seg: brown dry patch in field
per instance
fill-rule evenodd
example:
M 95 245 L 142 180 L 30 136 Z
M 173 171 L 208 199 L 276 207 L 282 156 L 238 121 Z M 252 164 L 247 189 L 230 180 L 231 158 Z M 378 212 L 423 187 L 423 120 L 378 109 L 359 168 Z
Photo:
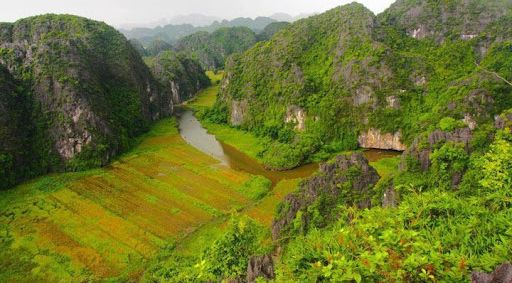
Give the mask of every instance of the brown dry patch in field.
M 42 221 L 36 225 L 39 231 L 39 245 L 47 247 L 52 249 L 59 253 L 69 256 L 74 263 L 91 271 L 95 274 L 101 277 L 109 277 L 117 275 L 117 272 L 110 267 L 96 250 L 82 246 L 68 235 L 61 230 L 53 223 L 46 221 Z

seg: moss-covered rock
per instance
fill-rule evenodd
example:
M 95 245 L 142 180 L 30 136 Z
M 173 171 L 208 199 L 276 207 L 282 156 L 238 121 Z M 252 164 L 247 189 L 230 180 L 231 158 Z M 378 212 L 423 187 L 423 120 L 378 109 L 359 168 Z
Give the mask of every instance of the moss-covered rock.
M 13 103 L 23 109 L 7 108 L 17 113 L 8 113 L 9 119 L 14 119 L 19 123 L 34 125 L 34 131 L 27 144 L 38 145 L 40 154 L 35 154 L 30 162 L 20 162 L 13 168 L 16 181 L 50 170 L 74 170 L 104 165 L 116 155 L 130 147 L 134 138 L 145 131 L 151 122 L 170 115 L 172 111 L 172 102 L 170 96 L 162 90 L 137 52 L 124 36 L 108 25 L 76 16 L 58 15 L 44 15 L 20 20 L 12 24 L 1 24 L 0 29 L 0 64 L 10 73 L 2 75 L 11 82 L 2 83 L 2 87 L 8 89 L 7 93 L 2 92 L 2 103 L 11 104 L 10 100 L 22 99 L 23 103 Z M 24 140 L 14 135 L 15 143 L 22 146 L 16 152 L 30 152 L 30 146 L 24 146 Z M 2 152 L 10 146 L 6 144 L 2 144 Z M 22 88 L 22 94 L 15 91 Z M 15 87 L 10 86 L 14 80 Z
M 148 62 L 153 73 L 172 98 L 172 100 L 175 104 L 179 104 L 191 98 L 200 90 L 211 85 L 211 83 L 200 64 L 197 60 L 193 59 L 182 53 L 176 53 L 172 51 L 164 51 Z

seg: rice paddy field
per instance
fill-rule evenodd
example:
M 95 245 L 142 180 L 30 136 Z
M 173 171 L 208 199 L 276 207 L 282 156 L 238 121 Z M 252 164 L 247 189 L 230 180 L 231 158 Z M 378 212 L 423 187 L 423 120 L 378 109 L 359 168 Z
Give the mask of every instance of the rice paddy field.
M 27 282 L 31 281 L 76 282 L 110 278 L 115 281 L 138 280 L 151 258 L 170 241 L 178 242 L 207 224 L 214 225 L 232 212 L 240 211 L 256 203 L 248 197 L 252 190 L 261 190 L 261 188 L 251 188 L 252 176 L 222 166 L 215 160 L 185 143 L 178 134 L 175 119 L 168 119 L 158 123 L 136 148 L 107 167 L 80 173 L 59 174 L 42 177 L 0 194 L 0 243 L 2 251 L 0 255 L 0 282 Z
M 56 174 L 45 176 L 0 193 L 0 282 L 129 282 L 140 281 L 147 267 L 170 245 L 176 245 L 178 253 L 185 255 L 197 255 L 222 235 L 232 214 L 243 214 L 270 228 L 276 208 L 285 196 L 296 189 L 301 179 L 284 179 L 271 186 L 269 180 L 230 168 L 186 143 L 179 134 L 176 118 L 159 121 L 140 141 L 136 147 L 107 167 L 84 172 Z M 261 144 L 261 140 L 248 133 L 222 125 L 206 124 L 205 127 L 223 141 L 251 157 Z M 197 109 L 211 107 L 215 101 L 219 83 L 200 93 L 187 107 Z M 372 162 L 382 175 L 390 174 L 398 158 Z M 209 73 L 213 82 L 220 80 L 222 74 Z

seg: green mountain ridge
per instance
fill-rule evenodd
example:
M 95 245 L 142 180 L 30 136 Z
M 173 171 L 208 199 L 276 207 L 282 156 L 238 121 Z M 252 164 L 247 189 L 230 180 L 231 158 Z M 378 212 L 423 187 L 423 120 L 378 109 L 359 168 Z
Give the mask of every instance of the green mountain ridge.
M 229 27 L 211 33 L 201 32 L 184 37 L 173 52 L 163 39 L 154 40 L 150 57 L 140 58 L 148 51 L 139 40 L 130 41 L 106 24 L 71 16 L 46 15 L 0 25 L 0 189 L 47 172 L 88 168 L 104 165 L 133 144 L 152 122 L 171 115 L 174 107 L 210 84 L 203 70 L 225 68 L 225 72 L 209 73 L 215 81 L 196 108 L 198 118 L 244 141 L 246 147 L 264 139 L 264 146 L 253 152 L 271 170 L 285 170 L 318 161 L 320 170 L 308 179 L 284 180 L 271 189 L 268 180 L 225 167 L 183 141 L 174 119 L 165 120 L 150 135 L 144 146 L 102 173 L 98 171 L 54 194 L 7 204 L 21 196 L 6 193 L 2 238 L 6 253 L 3 264 L 13 269 L 1 276 L 17 278 L 35 266 L 34 279 L 45 275 L 44 265 L 56 268 L 47 273 L 59 278 L 64 265 L 67 279 L 78 269 L 82 278 L 106 277 L 108 281 L 185 282 L 507 282 L 512 276 L 512 124 L 512 2 L 503 0 L 399 0 L 378 16 L 359 3 L 348 4 L 290 24 L 275 23 L 259 35 L 247 28 Z M 90 240 L 80 223 L 86 227 L 111 228 L 117 245 L 111 247 L 99 232 Z M 402 155 L 369 162 L 361 151 L 368 149 L 401 151 Z M 110 279 L 102 260 L 107 259 L 117 272 L 130 265 L 132 248 L 137 268 Z M 253 203 L 244 199 L 261 185 L 267 194 Z M 24 188 L 45 194 L 48 181 L 42 180 Z M 42 251 L 33 232 L 49 238 L 50 247 Z M 47 212 L 61 227 L 38 222 Z M 68 204 L 82 203 L 77 215 Z M 144 247 L 153 236 L 157 238 L 148 251 Z M 197 212 L 199 226 L 189 226 Z M 83 219 L 70 222 L 68 215 Z M 64 254 L 71 254 L 78 267 Z
M 300 183 L 297 189 L 285 197 L 275 213 L 272 226 L 272 252 L 255 250 L 250 242 L 240 247 L 240 241 L 253 235 L 253 227 L 242 219 L 246 233 L 231 225 L 226 234 L 200 255 L 180 258 L 176 252 L 159 261 L 146 275 L 155 280 L 207 278 L 211 280 L 299 282 L 507 282 L 512 274 L 512 247 L 510 195 L 512 191 L 512 84 L 510 21 L 510 2 L 469 0 L 451 1 L 424 0 L 420 1 L 399 1 L 377 16 L 360 4 L 348 4 L 292 24 L 278 32 L 268 41 L 259 43 L 244 53 L 234 55 L 228 59 L 219 95 L 214 108 L 204 113 L 202 119 L 226 125 L 274 140 L 270 147 L 259 152 L 268 167 L 279 169 L 292 168 L 309 161 L 326 160 L 316 175 Z M 360 153 L 339 153 L 362 148 L 404 150 L 400 158 L 383 160 L 369 164 Z M 240 258 L 230 265 L 218 268 L 222 258 Z M 384 169 L 380 177 L 372 167 Z
M 196 27 L 189 24 L 160 26 L 153 28 L 136 28 L 129 30 L 120 30 L 127 37 L 131 39 L 136 39 L 142 42 L 143 44 L 148 45 L 153 41 L 158 39 L 173 44 L 183 37 L 199 32 L 207 32 L 212 33 L 221 28 L 242 27 L 246 27 L 255 32 L 261 32 L 269 24 L 277 21 L 267 17 L 258 17 L 254 19 L 248 18 L 238 18 L 230 20 L 217 21 L 208 26 L 202 27 Z
M 20 20 L 12 24 L 6 23 L 0 25 L 0 64 L 4 74 L 6 69 L 10 74 L 3 76 L 2 80 L 7 80 L 7 91 L 0 94 L 6 106 L 2 108 L 2 116 L 10 117 L 2 123 L 0 157 L 6 174 L 1 176 L 0 187 L 7 188 L 18 182 L 43 173 L 67 170 L 77 170 L 105 165 L 120 153 L 131 147 L 136 137 L 145 132 L 153 121 L 169 116 L 174 108 L 170 91 L 156 80 L 137 52 L 122 34 L 106 24 L 74 16 L 62 15 L 43 15 Z M 17 96 L 19 110 L 9 106 L 13 96 Z M 191 72 L 196 71 L 203 75 L 204 71 L 199 68 L 187 70 Z M 16 128 L 17 122 L 24 124 L 22 128 Z M 11 122 L 15 117 L 19 117 L 19 121 Z M 14 149 L 12 144 L 22 145 Z
M 404 145 L 397 144 L 396 139 L 409 146 L 416 136 L 429 128 L 431 132 L 445 115 L 461 121 L 468 113 L 469 119 L 487 123 L 510 106 L 510 97 L 503 82 L 483 70 L 497 64 L 493 58 L 501 56 L 494 52 L 507 52 L 503 40 L 488 41 L 497 35 L 490 33 L 498 20 L 488 25 L 481 37 L 464 40 L 460 37 L 440 43 L 427 39 L 419 41 L 406 33 L 404 29 L 381 21 L 382 16 L 376 17 L 361 4 L 350 4 L 295 23 L 284 29 L 269 41 L 260 43 L 242 55 L 231 58 L 227 63 L 226 74 L 217 108 L 227 109 L 230 123 L 261 135 L 269 136 L 277 140 L 276 149 L 268 150 L 268 166 L 278 168 L 289 168 L 314 157 L 316 153 L 355 149 L 359 145 L 376 143 L 369 138 L 384 139 L 384 133 L 389 133 L 386 143 L 392 146 L 375 144 L 371 147 L 403 150 Z M 472 104 L 467 93 L 471 93 L 490 103 L 483 105 Z M 395 5 L 381 15 L 390 14 L 399 6 Z M 282 153 L 292 157 L 274 157 Z M 287 149 L 285 144 L 292 144 L 294 149 Z
M 199 60 L 204 68 L 212 70 L 222 69 L 224 67 L 224 63 L 227 57 L 235 53 L 239 53 L 245 51 L 254 45 L 257 41 L 256 33 L 245 27 L 233 27 L 231 28 L 221 28 L 211 33 L 205 32 L 199 32 L 180 39 L 174 46 L 176 50 L 186 53 Z

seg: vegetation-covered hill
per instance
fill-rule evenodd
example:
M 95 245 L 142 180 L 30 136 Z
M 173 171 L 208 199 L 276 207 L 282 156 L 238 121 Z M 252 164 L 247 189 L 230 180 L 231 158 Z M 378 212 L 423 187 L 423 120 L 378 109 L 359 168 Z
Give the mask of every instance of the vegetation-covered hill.
M 240 27 L 245 27 L 250 29 L 255 32 L 259 32 L 263 31 L 265 27 L 276 20 L 266 17 L 258 17 L 254 19 L 248 18 L 238 18 L 231 20 L 224 20 L 220 22 L 217 21 L 208 26 L 202 27 L 195 27 L 189 24 L 160 26 L 155 28 L 136 28 L 129 30 L 121 30 L 121 32 L 131 39 L 136 39 L 142 42 L 143 44 L 148 45 L 155 40 L 162 40 L 172 44 L 176 43 L 180 39 L 182 38 L 200 31 L 212 33 L 221 28 Z
M 163 259 L 147 274 L 150 278 L 192 280 L 253 280 L 257 277 L 283 282 L 442 282 L 501 282 L 512 275 L 512 266 L 502 263 L 512 260 L 511 206 L 512 178 L 512 44 L 509 31 L 511 10 L 508 1 L 400 1 L 378 17 L 359 4 L 350 4 L 290 25 L 279 32 L 269 42 L 261 42 L 243 54 L 234 56 L 228 61 L 220 95 L 213 109 L 205 111 L 202 118 L 211 122 L 224 123 L 274 140 L 274 146 L 260 152 L 269 166 L 280 168 L 293 167 L 305 161 L 326 158 L 337 152 L 360 147 L 404 150 L 401 160 L 377 164 L 383 174 L 379 176 L 359 154 L 343 154 L 321 165 L 317 175 L 301 183 L 296 191 L 288 195 L 277 209 L 272 228 L 273 241 L 269 250 L 258 238 L 258 228 L 244 220 L 234 222 L 223 237 L 194 257 L 183 258 L 174 253 Z M 414 31 L 433 22 L 432 10 L 458 7 L 454 14 L 442 14 L 440 18 L 463 17 L 460 26 L 439 20 L 436 25 L 442 28 L 419 37 L 396 20 L 413 11 L 419 23 L 411 26 Z M 465 36 L 471 27 L 479 27 L 476 36 Z M 414 5 L 397 11 L 404 3 Z
M 5 67 L 0 66 L 0 170 L 0 189 L 11 186 L 19 180 L 31 175 L 32 173 L 36 174 L 44 172 L 40 167 L 36 158 L 40 144 L 30 144 L 36 133 L 36 129 L 34 121 L 32 121 L 30 97 L 18 86 L 15 80 Z
M 3 105 L 0 109 L 2 118 L 0 136 L 1 144 L 0 153 L 2 168 L 5 173 L 0 176 L 0 187 L 6 188 L 21 180 L 51 171 L 74 170 L 104 165 L 115 156 L 132 145 L 133 138 L 146 131 L 151 122 L 171 114 L 173 105 L 170 93 L 155 80 L 137 52 L 122 34 L 106 24 L 74 16 L 60 15 L 45 15 L 20 20 L 12 24 L 6 23 L 0 25 L 0 66 L 2 77 L 0 100 Z M 200 69 L 188 71 L 204 72 Z
M 430 38 L 440 41 L 447 39 L 471 39 L 479 36 L 490 24 L 504 21 L 500 18 L 506 15 L 510 15 L 510 9 L 512 9 L 512 2 L 505 0 L 479 1 L 428 1 L 406 0 L 398 0 L 385 12 L 379 16 L 383 21 L 403 29 L 411 36 L 417 38 Z
M 147 62 L 154 75 L 164 87 L 166 92 L 169 92 L 174 104 L 179 104 L 191 98 L 200 90 L 209 86 L 210 86 L 210 81 L 205 72 L 198 61 L 189 57 L 185 54 L 181 53 L 176 53 L 172 51 L 165 51 L 160 53 L 154 58 L 148 58 Z
M 291 24 L 288 22 L 275 22 L 266 26 L 264 30 L 257 35 L 258 41 L 264 41 L 269 40 L 278 32 L 286 27 Z
M 214 70 L 223 68 L 227 57 L 235 53 L 240 53 L 245 51 L 254 45 L 257 41 L 255 32 L 245 27 L 234 27 L 230 28 L 222 28 L 217 30 L 212 33 L 204 32 L 199 32 L 188 36 L 181 39 L 176 43 L 175 48 L 180 51 L 188 54 L 193 57 L 198 59 L 202 66 L 206 69 Z
M 469 9 L 469 13 L 492 14 L 493 22 L 488 24 L 476 38 L 459 36 L 440 42 L 427 39 L 419 40 L 409 35 L 407 30 L 388 19 L 390 14 L 399 14 L 396 4 L 378 18 L 360 4 L 350 4 L 295 23 L 284 29 L 269 41 L 260 43 L 242 55 L 233 57 L 227 64 L 226 74 L 216 112 L 227 111 L 227 117 L 220 113 L 217 118 L 276 140 L 275 146 L 262 154 L 267 157 L 267 165 L 276 168 L 290 168 L 308 160 L 314 160 L 333 152 L 356 148 L 360 146 L 402 150 L 421 133 L 434 131 L 441 121 L 453 120 L 455 125 L 492 123 L 493 117 L 511 106 L 510 86 L 489 71 L 496 71 L 506 78 L 511 76 L 505 58 L 509 52 L 506 34 L 500 33 L 509 23 L 504 13 L 511 14 L 505 1 L 470 1 L 471 5 L 460 5 L 458 9 Z M 416 1 L 420 7 L 438 7 L 438 1 Z M 498 4 L 502 9 L 495 9 Z

